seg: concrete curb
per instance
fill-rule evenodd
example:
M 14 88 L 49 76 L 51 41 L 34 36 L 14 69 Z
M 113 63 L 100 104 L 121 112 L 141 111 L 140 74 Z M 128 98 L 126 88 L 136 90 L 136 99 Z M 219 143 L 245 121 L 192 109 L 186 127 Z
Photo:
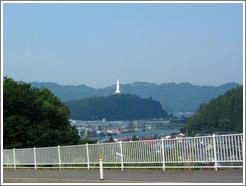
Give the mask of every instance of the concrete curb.
M 3 183 L 147 183 L 145 182 L 154 183 L 172 183 L 170 182 L 163 182 L 145 181 L 133 181 L 115 180 L 93 180 L 75 179 L 57 179 L 39 178 L 3 178 Z M 181 182 L 179 183 L 183 183 L 185 182 Z

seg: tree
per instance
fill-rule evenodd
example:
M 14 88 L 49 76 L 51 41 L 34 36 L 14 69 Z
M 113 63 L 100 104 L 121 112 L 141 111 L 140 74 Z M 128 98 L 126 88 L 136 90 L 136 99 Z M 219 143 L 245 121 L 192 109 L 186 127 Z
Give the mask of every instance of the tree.
M 3 148 L 22 148 L 47 146 L 66 145 L 79 144 L 80 139 L 76 128 L 71 126 L 69 120 L 70 112 L 67 106 L 63 103 L 47 89 L 32 88 L 30 83 L 18 83 L 10 78 L 4 77 L 3 88 Z
M 115 142 L 112 135 L 111 137 L 110 135 L 109 142 Z
M 132 137 L 132 141 L 138 141 L 139 139 L 135 136 L 137 135 L 133 135 Z

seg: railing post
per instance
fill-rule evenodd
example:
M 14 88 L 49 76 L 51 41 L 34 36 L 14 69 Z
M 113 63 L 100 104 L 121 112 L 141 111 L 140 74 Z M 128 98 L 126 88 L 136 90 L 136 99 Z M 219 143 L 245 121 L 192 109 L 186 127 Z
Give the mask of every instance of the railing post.
M 87 161 L 88 169 L 90 169 L 89 155 L 88 143 L 86 143 L 87 157 Z
M 164 147 L 164 141 L 163 137 L 161 138 L 162 150 L 163 164 L 163 169 L 165 172 L 165 160 Z
M 217 155 L 216 148 L 216 143 L 215 138 L 215 134 L 213 134 L 213 139 L 214 153 L 214 157 L 215 169 L 217 172 L 217 156 L 216 153 Z
M 58 158 L 59 166 L 59 170 L 61 170 L 61 163 L 60 150 L 60 145 L 58 145 Z
M 36 162 L 36 148 L 34 146 L 33 150 L 34 154 L 34 165 L 35 171 L 37 169 Z
M 15 148 L 13 148 L 13 157 L 14 169 L 16 169 L 15 154 Z
M 99 155 L 99 168 L 100 176 L 100 180 L 101 180 L 105 179 L 103 177 L 103 162 L 102 155 Z
M 120 150 L 121 162 L 121 168 L 123 172 L 124 169 L 123 156 L 122 143 L 122 141 L 119 142 L 120 146 Z

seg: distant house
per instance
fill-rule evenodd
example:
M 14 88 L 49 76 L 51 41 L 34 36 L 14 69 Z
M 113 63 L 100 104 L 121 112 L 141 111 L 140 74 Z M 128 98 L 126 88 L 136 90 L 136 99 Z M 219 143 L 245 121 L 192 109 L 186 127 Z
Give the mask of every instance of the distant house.
M 164 135 L 164 139 L 169 139 L 173 137 L 170 135 L 166 135 L 165 137 Z
M 179 139 L 177 138 L 182 138 L 186 136 L 182 133 L 178 133 L 180 134 L 176 134 L 175 137 L 175 138 Z
M 123 140 L 124 141 L 130 141 L 131 139 L 132 138 L 128 137 Z
M 154 138 L 150 137 L 146 137 L 142 138 L 142 140 L 154 140 Z

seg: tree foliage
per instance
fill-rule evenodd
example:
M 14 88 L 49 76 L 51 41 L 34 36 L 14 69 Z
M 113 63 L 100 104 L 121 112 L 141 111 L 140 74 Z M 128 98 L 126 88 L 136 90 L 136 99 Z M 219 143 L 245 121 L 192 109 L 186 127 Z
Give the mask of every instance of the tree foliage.
M 142 99 L 138 96 L 127 94 L 123 94 L 119 95 L 113 95 L 106 97 L 101 97 L 87 98 L 80 100 L 66 102 L 71 111 L 71 119 L 88 120 L 100 120 L 106 118 L 109 120 L 130 120 L 143 119 L 164 118 L 169 117 L 166 111 L 162 109 L 162 107 L 160 103 L 151 99 L 152 98 L 146 99 Z
M 223 131 L 230 132 L 234 131 L 241 132 L 243 131 L 243 85 L 233 89 L 220 96 L 216 99 L 212 99 L 211 103 L 205 104 L 201 104 L 200 107 L 189 121 L 181 130 L 183 132 L 188 132 L 188 134 L 193 135 L 197 133 L 208 132 Z
M 114 141 L 113 136 L 110 136 L 109 141 L 110 142 L 115 142 L 115 139 Z
M 63 103 L 52 93 L 48 89 L 44 88 L 40 89 L 31 87 L 31 84 L 25 83 L 18 83 L 10 78 L 4 77 L 3 88 L 3 142 L 4 148 L 19 148 L 36 147 L 47 146 L 64 145 L 79 144 L 79 138 L 77 128 L 71 126 L 69 120 L 70 112 L 67 106 Z
M 139 141 L 139 137 L 138 139 L 136 135 L 133 135 L 132 137 L 132 141 Z

